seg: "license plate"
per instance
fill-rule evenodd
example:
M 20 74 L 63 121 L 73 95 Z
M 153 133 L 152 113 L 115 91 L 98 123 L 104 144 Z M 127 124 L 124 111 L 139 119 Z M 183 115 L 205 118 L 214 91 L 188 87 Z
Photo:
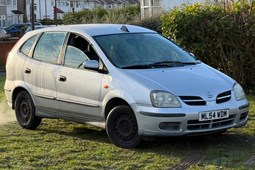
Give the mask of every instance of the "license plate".
M 216 111 L 200 112 L 199 115 L 199 121 L 215 120 L 217 119 L 228 118 L 229 116 L 229 110 L 218 110 Z

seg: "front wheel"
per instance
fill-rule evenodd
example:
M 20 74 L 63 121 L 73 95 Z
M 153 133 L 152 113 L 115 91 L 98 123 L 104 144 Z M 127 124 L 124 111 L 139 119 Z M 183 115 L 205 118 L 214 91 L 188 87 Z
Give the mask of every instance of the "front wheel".
M 35 107 L 31 97 L 30 96 L 27 91 L 21 91 L 17 96 L 15 102 L 15 108 L 16 118 L 20 126 L 26 129 L 30 129 L 33 130 L 37 128 L 41 122 L 41 118 L 37 117 L 35 114 Z
M 136 118 L 131 108 L 127 106 L 123 105 L 121 106 L 117 106 L 112 109 L 107 118 L 106 123 L 106 129 L 108 136 L 112 143 L 113 143 L 117 146 L 124 148 L 133 148 L 137 147 L 141 144 L 142 140 L 140 136 L 138 134 L 138 127 Z

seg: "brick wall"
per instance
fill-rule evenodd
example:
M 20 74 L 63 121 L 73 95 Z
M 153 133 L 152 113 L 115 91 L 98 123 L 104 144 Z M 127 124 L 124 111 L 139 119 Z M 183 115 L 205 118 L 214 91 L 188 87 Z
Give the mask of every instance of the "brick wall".
M 18 40 L 12 40 L 10 41 L 0 41 L 0 66 L 2 66 L 6 64 L 6 60 L 8 55 L 12 48 L 15 44 L 17 41 Z

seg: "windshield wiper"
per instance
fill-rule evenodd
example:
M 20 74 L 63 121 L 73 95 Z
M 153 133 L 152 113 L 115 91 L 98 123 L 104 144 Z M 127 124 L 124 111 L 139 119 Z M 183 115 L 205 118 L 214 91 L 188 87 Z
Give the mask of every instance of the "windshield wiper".
M 146 64 L 142 65 L 135 65 L 120 67 L 123 69 L 143 69 L 152 68 L 152 66 L 147 64 L 145 65 Z
M 200 61 L 191 62 L 187 62 L 173 61 L 160 61 L 162 62 L 157 62 L 149 64 L 137 65 L 125 66 L 121 68 L 124 69 L 144 69 L 151 68 L 166 67 L 184 66 L 187 65 L 195 65 L 200 63 Z
M 156 62 L 148 65 L 155 66 L 162 66 L 160 65 L 165 66 L 178 66 L 191 65 L 195 65 L 201 62 L 196 61 L 194 62 L 188 62 L 174 61 L 163 61 L 159 62 Z

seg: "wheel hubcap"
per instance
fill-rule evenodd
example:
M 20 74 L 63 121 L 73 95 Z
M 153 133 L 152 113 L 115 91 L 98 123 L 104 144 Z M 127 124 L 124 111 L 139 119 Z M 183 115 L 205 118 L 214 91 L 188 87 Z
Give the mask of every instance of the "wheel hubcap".
M 135 121 L 131 116 L 127 115 L 122 115 L 118 117 L 115 123 L 115 130 L 119 138 L 124 141 L 128 141 L 133 139 L 136 135 L 137 127 Z
M 21 116 L 24 121 L 28 121 L 29 120 L 30 112 L 30 108 L 28 103 L 26 99 L 23 99 L 20 104 L 20 112 Z

